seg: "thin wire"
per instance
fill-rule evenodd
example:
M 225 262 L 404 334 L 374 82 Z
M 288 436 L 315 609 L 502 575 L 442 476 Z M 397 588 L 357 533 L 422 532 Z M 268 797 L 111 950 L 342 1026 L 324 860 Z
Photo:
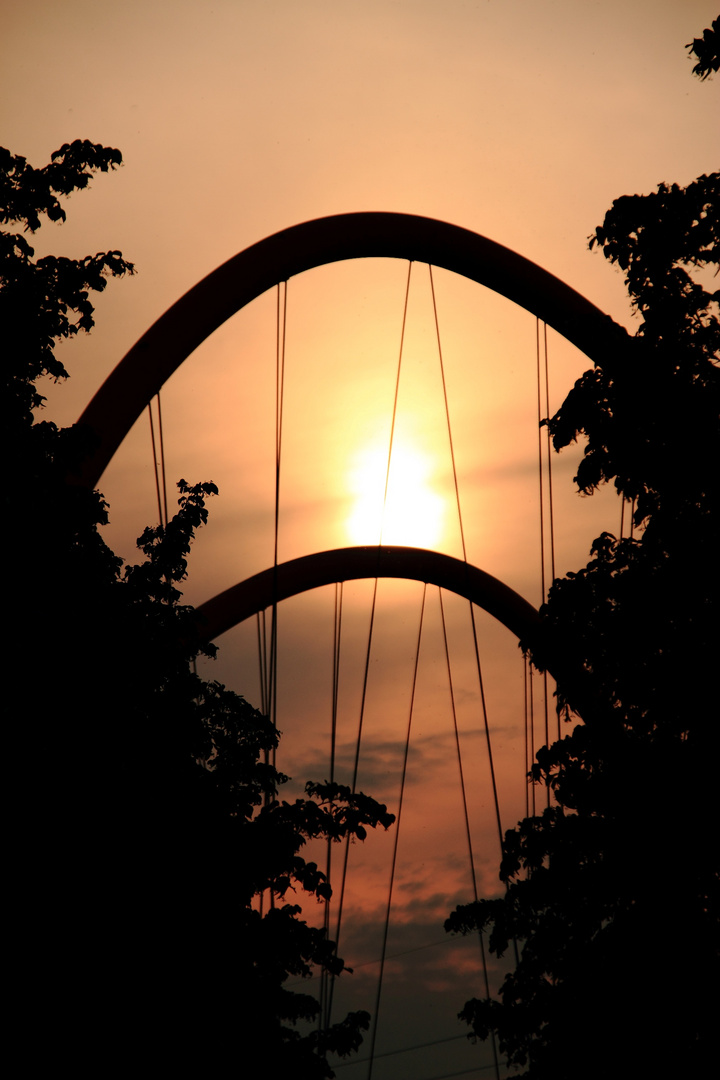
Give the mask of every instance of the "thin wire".
M 544 505 L 542 459 L 542 433 L 541 422 L 542 418 L 541 385 L 540 336 L 540 320 L 536 317 L 536 358 L 537 380 L 537 412 L 538 434 L 538 464 L 539 498 L 540 536 L 541 584 L 541 602 L 545 603 L 545 584 Z
M 435 326 L 449 444 L 453 474 L 453 478 L 461 540 L 463 560 L 467 564 L 467 553 L 459 490 L 459 486 L 448 400 L 437 305 L 432 268 L 429 264 L 429 274 Z M 475 655 L 489 763 L 494 804 L 500 849 L 502 851 L 503 837 L 497 785 L 492 749 L 486 701 L 479 652 L 477 630 L 473 605 L 469 601 L 469 607 L 473 636 Z M 490 997 L 489 985 L 483 938 L 479 935 L 487 997 Z M 492 1044 L 496 1073 L 498 1069 L 497 1050 L 493 1033 Z M 473 885 L 477 899 L 475 879 Z
M 372 642 L 376 605 L 378 582 L 377 577 L 374 582 L 362 687 L 360 712 L 356 742 L 351 789 L 353 794 L 356 792 L 361 742 L 364 719 Z M 337 911 L 336 926 L 334 937 L 336 956 L 339 952 L 342 919 L 347 876 L 349 853 L 349 837 L 347 837 L 344 847 L 343 860 L 343 865 Z M 331 1012 L 335 981 L 331 985 L 328 1006 L 329 1015 Z
M 439 321 L 432 268 L 429 264 L 429 272 L 433 310 L 443 391 L 444 404 L 453 472 L 453 477 L 462 547 L 463 561 L 467 564 L 467 555 L 459 491 L 459 487 L 453 441 L 439 326 Z M 469 606 L 473 635 L 476 662 L 482 706 L 496 816 L 500 843 L 502 849 L 502 830 L 499 807 L 499 803 L 492 751 L 483 681 L 480 661 L 475 616 L 473 606 L 469 601 Z
M 394 959 L 419 951 L 453 943 L 453 938 L 448 935 L 445 938 L 432 942 L 427 943 L 396 952 L 385 958 L 387 959 Z M 353 963 L 353 970 L 379 963 L 379 959 L 364 961 Z
M 440 369 L 447 428 L 462 549 L 463 560 L 467 565 L 467 555 L 458 479 L 443 357 L 432 265 L 429 265 L 429 274 Z M 503 836 L 497 787 L 484 688 L 480 659 L 474 610 L 471 602 L 469 608 L 472 627 L 477 671 L 480 690 L 485 731 L 500 849 L 502 852 Z M 481 932 L 479 936 L 487 998 L 490 998 L 488 975 L 483 938 Z M 492 1033 L 492 1044 L 495 1070 L 497 1075 L 499 1066 L 494 1032 Z M 473 884 L 477 900 L 476 884 L 474 879 Z M 466 820 L 467 822 L 467 810 L 465 806 Z
M 502 851 L 503 834 L 500 813 L 498 792 L 492 750 L 488 716 L 479 652 L 478 638 L 473 606 L 471 602 L 469 602 L 476 665 L 476 669 L 478 677 L 485 734 L 487 747 L 496 820 L 500 845 Z
M 494 1068 L 494 1064 L 488 1064 L 484 1065 L 474 1065 L 466 1069 L 429 1078 L 429 1080 L 450 1080 L 454 1078 L 465 1076 Z M 366 1062 L 370 1059 L 364 1058 L 345 1062 L 334 1063 L 332 1066 L 333 1070 Z M 377 1059 L 395 1054 L 405 1052 L 403 1051 L 392 1051 L 376 1055 Z M 422 1048 L 425 1046 L 431 1046 L 450 1040 L 444 1039 L 426 1044 L 421 1044 L 418 1048 Z M 467 1040 L 470 1036 L 462 1034 L 453 1038 Z M 506 1080 L 510 1080 L 514 1074 L 506 1074 Z
M 550 746 L 549 731 L 549 707 L 548 680 L 547 671 L 543 670 L 543 705 L 544 727 L 545 746 Z M 546 791 L 546 806 L 549 807 L 551 802 L 551 796 L 550 779 L 549 774 L 546 777 L 545 787 Z M 558 729 L 558 739 L 559 737 L 559 727 Z
M 538 451 L 539 506 L 540 528 L 541 590 L 543 604 L 546 599 L 546 589 L 545 566 L 546 561 L 545 540 L 544 501 L 542 434 L 542 399 L 540 319 L 536 317 L 536 349 L 537 395 Z M 544 696 L 543 700 L 545 745 L 549 745 L 549 723 L 547 681 L 547 673 L 543 672 Z M 551 501 L 548 510 L 551 553 L 552 581 L 554 579 L 554 540 Z M 547 340 L 545 327 L 544 345 L 545 349 L 545 369 L 546 413 L 549 413 L 547 354 Z M 547 436 L 548 442 L 547 454 L 549 471 L 550 450 L 549 427 Z M 550 806 L 550 789 L 548 781 L 546 795 L 547 805 Z
M 551 582 L 555 582 L 556 576 L 554 515 L 553 477 L 552 462 L 553 458 L 552 449 L 552 443 L 549 422 L 546 426 L 547 434 L 547 450 L 548 508 Z M 544 363 L 545 375 L 545 395 L 546 415 L 549 420 L 551 415 L 549 389 L 549 361 L 547 331 L 547 323 L 543 322 Z M 544 677 L 546 731 L 546 741 L 549 745 L 548 705 L 549 701 L 547 671 Z M 559 706 L 556 706 L 557 740 L 561 739 L 561 723 Z M 548 782 L 547 793 L 547 804 L 550 805 L 550 787 Z
M 493 757 L 488 715 L 479 651 L 477 632 L 473 606 L 469 601 L 476 665 L 480 694 L 490 773 L 500 852 L 502 856 L 503 848 L 503 832 L 502 828 L 497 784 Z M 493 1054 L 496 1076 L 498 1076 L 499 1064 L 494 1030 L 491 1033 Z M 481 934 L 480 937 L 481 950 L 483 955 L 483 964 L 485 972 L 486 996 L 490 999 L 489 983 L 487 977 L 487 969 L 484 958 L 484 946 Z M 515 945 L 516 957 L 517 955 L 517 946 Z
M 268 716 L 267 692 L 268 688 L 267 675 L 267 649 L 266 626 L 266 614 L 264 610 L 256 614 L 256 619 L 258 654 L 261 707 L 261 711 L 264 716 Z M 261 918 L 263 917 L 264 903 L 264 889 L 259 893 L 259 913 Z M 270 791 L 266 788 L 263 795 L 263 805 L 268 806 L 271 800 Z M 267 768 L 270 762 L 270 753 L 267 747 L 264 751 L 264 762 Z
M 432 268 L 429 264 L 429 274 L 440 369 L 441 375 L 446 421 L 453 473 L 453 478 L 462 548 L 463 560 L 467 564 L 467 556 L 456 463 L 446 384 L 437 306 Z M 473 605 L 469 603 L 477 668 L 482 704 L 496 814 L 500 842 L 502 846 L 502 829 L 500 819 L 499 805 L 485 699 Z
M 442 590 L 438 587 L 444 648 L 450 693 L 452 714 L 459 772 L 462 801 L 474 899 L 477 904 L 478 898 L 477 879 L 473 854 L 465 784 L 454 695 L 443 601 L 442 596 Z M 487 962 L 482 929 L 478 935 L 486 997 L 491 998 Z M 494 1031 L 492 1037 L 492 1045 L 494 1062 L 497 1070 L 498 1066 L 497 1050 Z
M 393 851 L 388 897 L 383 933 L 377 994 L 375 1004 L 374 1023 L 371 1037 L 368 1076 L 368 1080 L 371 1080 L 375 1046 L 379 1022 L 379 1013 L 391 907 L 404 796 L 415 695 L 427 587 L 424 583 L 423 590 L 413 673 L 408 720 L 401 777 L 401 781 L 395 827 Z
M 285 355 L 287 307 L 287 296 L 288 282 L 278 283 L 277 292 L 276 323 L 276 396 L 275 419 L 276 451 L 275 474 L 275 524 L 274 547 L 274 565 L 277 565 L 278 554 L 280 476 L 284 395 Z M 283 285 L 283 300 L 281 312 L 281 285 Z
M 462 803 L 474 898 L 478 902 L 477 880 L 473 854 L 467 800 L 462 761 L 456 710 L 445 619 L 442 589 L 438 587 L 445 658 L 447 671 L 452 715 L 460 782 Z
M 260 686 L 261 712 L 264 716 L 269 716 L 269 684 L 266 612 L 264 609 L 261 613 L 257 613 L 256 618 Z M 260 917 L 263 918 L 265 890 L 259 894 L 259 909 Z M 271 792 L 266 788 L 263 797 L 263 805 L 268 806 L 271 801 Z M 271 757 L 270 750 L 266 748 L 263 755 L 266 767 L 270 765 Z M 270 907 L 274 907 L 274 898 L 270 889 Z
M 442 945 L 450 945 L 454 943 L 454 938 L 448 935 L 443 939 L 427 943 L 396 952 L 386 956 L 386 960 L 396 959 L 403 956 L 430 948 L 435 948 Z M 285 984 L 287 989 L 291 989 L 297 986 L 306 986 L 314 980 L 319 978 L 319 975 L 311 975 L 308 977 L 302 977 Z M 375 959 L 357 962 L 353 962 L 352 970 L 356 971 L 361 968 L 373 966 L 380 963 L 380 957 Z
M 526 782 L 525 785 L 525 817 L 530 817 L 530 771 L 532 764 L 532 760 L 530 754 L 530 734 L 529 725 L 530 721 L 529 706 L 529 690 L 528 661 L 527 656 L 523 653 L 524 685 L 524 741 L 525 771 Z
M 429 273 L 432 299 L 442 386 L 452 468 L 456 501 L 462 548 L 463 560 L 467 562 L 466 548 L 456 464 L 452 434 L 442 350 L 438 315 L 432 270 L 433 266 L 429 265 Z
M 403 310 L 391 426 L 382 513 L 378 546 L 378 555 L 382 541 L 390 473 L 392 452 L 401 372 L 412 266 L 409 261 Z M 374 581 L 363 678 L 360 710 L 351 788 L 352 792 L 356 792 L 362 734 L 367 694 L 370 661 L 377 601 L 378 581 L 377 576 Z M 343 865 L 335 933 L 334 937 L 337 955 L 339 947 L 349 854 L 349 838 L 347 836 L 344 849 Z M 334 980 L 330 987 L 328 1007 L 328 1017 L 331 1013 L 334 988 Z
M 467 564 L 467 554 L 456 464 L 443 357 L 432 265 L 429 265 L 429 274 L 440 369 L 447 428 L 461 541 L 463 561 Z M 483 680 L 480 660 L 474 609 L 469 601 L 469 606 L 482 707 L 494 803 L 500 847 L 501 852 L 503 837 L 497 788 Z M 487 998 L 490 997 L 489 984 L 482 932 L 479 936 Z M 493 1031 L 492 1044 L 495 1070 L 497 1075 L 499 1069 L 495 1036 Z M 477 900 L 477 892 L 473 865 L 473 886 Z M 473 864 L 472 851 L 470 851 L 471 866 Z M 467 822 L 467 809 L 465 805 L 466 820 Z
M 531 761 L 533 764 L 535 760 L 534 737 L 534 729 L 535 725 L 534 718 L 534 704 L 533 681 L 533 667 L 530 663 L 529 672 L 529 687 L 530 709 L 530 741 Z M 531 781 L 531 804 L 532 816 L 535 816 L 536 811 L 535 782 L 533 778 Z
M 277 586 L 280 491 L 285 360 L 288 282 L 278 283 L 277 292 L 276 325 L 276 392 L 275 425 L 276 448 L 275 469 L 274 551 L 273 556 L 273 593 L 270 647 L 270 689 L 269 710 L 273 724 L 277 728 L 277 676 L 278 670 L 277 657 L 278 643 L 277 612 Z M 273 765 L 275 765 L 275 750 L 273 749 Z M 281 312 L 281 284 L 283 299 Z
M 164 449 L 164 440 L 162 418 L 160 393 L 158 390 L 157 397 L 158 421 L 161 464 L 162 487 L 165 522 L 166 526 L 169 519 L 168 513 L 167 494 L 166 471 Z
M 353 768 L 352 781 L 352 792 L 356 793 L 357 781 L 359 769 L 360 747 L 366 702 L 372 641 L 376 608 L 378 581 L 376 577 L 374 583 L 366 652 L 363 676 L 360 715 Z
M 457 1035 L 444 1037 L 427 1042 L 411 1046 L 383 1052 L 375 1055 L 375 1060 L 392 1056 L 447 1043 L 461 1040 L 467 1040 L 468 1036 L 465 1033 Z M 351 1061 L 340 1062 L 332 1066 L 333 1069 L 358 1065 L 370 1060 L 367 1058 L 354 1059 Z
M 554 581 L 556 576 L 555 562 L 554 517 L 553 487 L 552 476 L 552 446 L 550 428 L 547 424 L 547 462 L 548 484 L 548 508 L 551 561 L 551 580 Z M 549 364 L 547 338 L 547 324 L 543 322 L 544 346 L 545 376 L 546 410 L 547 417 L 550 418 L 549 377 Z
M 332 706 L 331 733 L 330 782 L 334 780 L 338 709 L 339 689 L 340 655 L 342 623 L 344 583 L 340 582 L 335 584 L 335 598 L 333 638 Z
M 275 496 L 274 521 L 273 589 L 269 660 L 267 656 L 267 647 L 265 613 L 263 613 L 263 626 L 261 656 L 264 655 L 265 683 L 266 688 L 264 713 L 271 719 L 273 726 L 277 729 L 277 682 L 278 674 L 277 653 L 278 649 L 277 632 L 277 585 L 279 518 L 279 510 L 284 384 L 285 352 L 287 300 L 287 281 L 277 285 L 276 332 L 276 393 L 275 416 Z M 265 761 L 276 767 L 276 750 L 274 746 L 270 754 L 266 752 Z M 271 888 L 269 898 L 270 908 L 274 907 L 275 898 Z M 284 284 L 283 296 L 282 319 L 281 314 L 280 296 L 281 284 Z M 261 659 L 261 674 L 263 667 L 263 660 Z M 270 799 L 266 792 L 266 802 Z
M 442 1074 L 434 1077 L 428 1078 L 428 1080 L 453 1080 L 458 1077 L 467 1076 L 473 1073 L 496 1067 L 491 1064 L 486 1065 L 475 1065 L 468 1069 L 464 1069 L 456 1072 Z M 505 1080 L 512 1080 L 515 1074 L 506 1074 Z
M 379 541 L 379 545 L 382 546 L 383 534 L 384 530 L 391 464 L 399 391 L 407 314 L 412 265 L 412 260 L 408 264 L 408 271 L 402 320 L 398 363 L 394 396 L 386 473 Z
M 267 652 L 266 629 L 266 614 L 264 610 L 256 614 L 259 671 L 261 706 L 261 711 L 263 715 L 268 715 L 267 688 Z
M 333 629 L 332 701 L 331 722 L 331 740 L 329 774 L 330 783 L 334 782 L 336 749 L 340 659 L 343 601 L 343 583 L 335 583 L 335 595 Z M 326 1029 L 330 1027 L 331 1017 L 332 989 L 335 977 L 329 974 L 324 966 L 321 970 L 321 1008 L 319 1014 L 319 1023 Z M 326 896 L 323 921 L 326 937 L 330 937 L 331 898 Z M 331 879 L 332 853 L 332 839 L 328 836 L 326 862 L 326 878 L 329 883 Z
M 159 472 L 152 409 L 152 403 L 148 402 L 148 412 L 150 427 L 152 450 L 154 473 L 157 499 L 159 523 L 162 528 L 164 525 L 160 487 Z
M 330 993 L 329 988 L 334 976 L 330 975 L 326 967 L 322 967 L 320 974 L 320 998 L 317 1024 L 318 1034 L 330 1027 Z M 327 939 L 329 937 L 330 905 L 330 897 L 325 897 L 324 905 L 323 928 Z M 330 882 L 331 864 L 332 860 L 331 853 L 332 840 L 328 836 L 327 845 L 326 871 L 326 880 Z

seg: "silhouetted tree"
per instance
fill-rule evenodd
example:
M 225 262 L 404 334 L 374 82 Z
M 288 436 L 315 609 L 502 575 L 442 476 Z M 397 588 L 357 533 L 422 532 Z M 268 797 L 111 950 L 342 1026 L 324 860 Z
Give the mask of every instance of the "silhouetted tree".
M 207 519 L 206 499 L 218 491 L 212 482 L 191 486 L 181 479 L 178 511 L 166 527 L 147 528 L 138 542 L 146 561 L 124 568 L 97 530 L 108 518 L 103 497 L 66 481 L 88 446 L 86 433 L 38 419 L 41 376 L 63 379 L 69 374 L 55 352 L 56 343 L 94 326 L 90 293 L 134 269 L 117 250 L 77 260 L 35 256 L 22 233 L 0 232 L 0 323 L 5 351 L 3 413 L 11 480 L 5 487 L 5 523 L 10 537 L 7 669 L 12 672 L 11 733 L 16 740 L 7 758 L 13 774 L 13 871 L 19 950 L 14 987 L 27 1071 L 64 1067 L 82 1075 L 159 1070 L 217 1075 L 258 1057 L 273 1075 L 328 1078 L 327 1052 L 349 1053 L 359 1045 L 368 1014 L 354 1013 L 327 1032 L 300 1033 L 296 1021 L 316 1019 L 319 1003 L 285 988 L 286 980 L 322 969 L 338 974 L 345 968 L 322 931 L 307 925 L 287 895 L 299 890 L 319 899 L 331 893 L 323 873 L 299 854 L 307 838 L 364 838 L 367 828 L 393 822 L 384 806 L 335 784 L 308 784 L 305 797 L 290 804 L 277 799 L 285 777 L 264 761 L 278 739 L 269 720 L 224 686 L 198 678 L 190 663 L 200 653 L 215 653 L 199 639 L 193 610 L 181 604 L 180 590 L 194 533 Z M 120 152 L 78 140 L 58 150 L 43 170 L 0 149 L 1 222 L 35 232 L 43 214 L 55 222 L 66 218 L 58 197 L 86 187 L 93 174 L 120 166 Z M 262 916 L 255 899 L 264 892 L 269 899 Z
M 702 38 L 696 38 L 686 46 L 691 53 L 695 55 L 697 61 L 693 68 L 693 73 L 703 80 L 707 78 L 712 72 L 717 73 L 720 68 L 720 18 L 714 20 L 711 27 L 704 30 Z
M 494 1031 L 509 1064 L 533 1080 L 618 1076 L 682 1076 L 714 1060 L 720 968 L 720 860 L 715 793 L 719 744 L 715 676 L 720 615 L 720 395 L 718 293 L 707 289 L 703 272 L 718 266 L 720 173 L 682 187 L 662 184 L 654 194 L 618 198 L 589 242 L 622 270 L 640 326 L 626 346 L 583 375 L 549 423 L 556 450 L 583 435 L 587 442 L 575 482 L 585 495 L 611 481 L 633 509 L 633 536 L 618 537 L 605 533 L 594 542 L 588 566 L 554 583 L 542 612 L 547 644 L 531 658 L 542 668 L 552 652 L 574 676 L 557 688 L 566 719 L 576 709 L 585 722 L 564 739 L 538 752 L 534 778 L 551 785 L 555 805 L 506 833 L 500 877 L 508 889 L 504 897 L 456 909 L 446 925 L 452 931 L 490 930 L 489 948 L 501 956 L 515 939 L 521 958 L 500 989 L 500 1000 L 468 1001 L 461 1015 L 482 1039 Z

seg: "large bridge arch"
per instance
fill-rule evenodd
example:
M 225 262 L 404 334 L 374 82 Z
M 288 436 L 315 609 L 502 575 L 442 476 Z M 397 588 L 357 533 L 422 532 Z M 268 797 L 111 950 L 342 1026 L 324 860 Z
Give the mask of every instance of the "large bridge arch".
M 362 212 L 320 218 L 285 229 L 245 249 L 202 279 L 163 314 L 136 343 L 114 369 L 83 412 L 78 422 L 92 429 L 97 440 L 94 452 L 86 458 L 78 479 L 93 488 L 141 412 L 183 361 L 215 330 L 247 304 L 277 284 L 307 270 L 333 262 L 358 258 L 387 257 L 428 263 L 459 274 L 505 296 L 547 323 L 595 362 L 622 345 L 628 334 L 582 295 L 534 263 L 503 246 L 469 230 L 434 219 L 400 213 Z

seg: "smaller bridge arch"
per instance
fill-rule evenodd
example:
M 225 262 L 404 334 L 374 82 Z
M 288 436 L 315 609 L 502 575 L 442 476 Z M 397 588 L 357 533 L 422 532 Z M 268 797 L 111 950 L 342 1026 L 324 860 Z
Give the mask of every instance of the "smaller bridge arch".
M 525 644 L 537 644 L 541 633 L 540 615 L 528 601 L 498 579 L 474 566 L 448 555 L 424 549 L 390 545 L 386 546 L 356 546 L 313 553 L 271 567 L 223 591 L 196 608 L 201 635 L 211 640 L 253 615 L 295 595 L 336 582 L 374 578 L 395 578 L 422 582 L 443 588 L 467 599 L 493 616 Z

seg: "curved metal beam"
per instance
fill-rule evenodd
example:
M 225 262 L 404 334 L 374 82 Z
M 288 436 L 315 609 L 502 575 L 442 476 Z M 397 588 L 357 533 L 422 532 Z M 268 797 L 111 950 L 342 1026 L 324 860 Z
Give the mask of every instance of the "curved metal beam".
M 118 447 L 147 404 L 177 368 L 210 334 L 241 308 L 278 283 L 311 268 L 341 260 L 372 257 L 388 257 L 428 263 L 458 273 L 501 294 L 539 317 L 596 362 L 628 338 L 625 331 L 577 292 L 535 264 L 503 246 L 477 234 L 444 222 L 408 214 L 366 212 L 326 217 L 291 227 L 256 243 L 216 269 L 186 293 L 156 321 L 121 360 L 84 411 L 78 422 L 92 429 L 96 438 L 96 451 L 87 458 L 77 480 L 94 488 Z
M 526 645 L 536 644 L 540 631 L 540 616 L 534 607 L 516 592 L 497 579 L 476 567 L 452 557 L 429 550 L 399 546 L 362 546 L 330 550 L 294 559 L 263 571 L 222 592 L 196 609 L 201 636 L 206 640 L 211 640 L 254 614 L 294 595 L 336 582 L 380 577 L 416 580 L 439 586 L 466 598 L 496 618 Z

